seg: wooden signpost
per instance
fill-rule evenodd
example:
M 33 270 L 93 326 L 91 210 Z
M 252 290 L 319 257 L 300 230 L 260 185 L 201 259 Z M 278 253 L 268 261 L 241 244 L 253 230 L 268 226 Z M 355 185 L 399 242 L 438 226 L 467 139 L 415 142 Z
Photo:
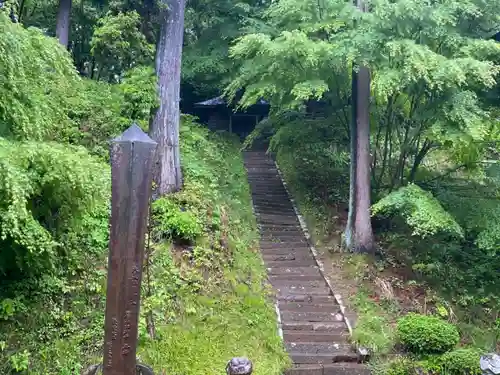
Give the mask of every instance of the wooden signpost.
M 146 365 L 136 364 L 136 356 L 143 259 L 152 183 L 152 172 L 156 147 L 156 143 L 134 123 L 123 134 L 112 141 L 111 152 L 112 182 L 112 193 L 107 288 L 105 322 L 104 356 L 102 365 L 95 366 L 87 374 L 96 374 L 101 368 L 104 375 L 134 375 L 138 372 L 144 374 L 154 374 Z
M 92 366 L 85 371 L 83 375 L 95 375 L 101 371 L 105 375 L 154 375 L 152 369 L 145 365 L 136 362 L 140 297 L 146 230 L 152 186 L 152 173 L 157 144 L 134 123 L 123 134 L 112 141 L 111 156 L 112 178 L 112 194 L 108 267 L 103 364 Z M 226 373 L 230 375 L 251 375 L 253 368 L 252 362 L 245 358 L 234 358 L 227 364 Z

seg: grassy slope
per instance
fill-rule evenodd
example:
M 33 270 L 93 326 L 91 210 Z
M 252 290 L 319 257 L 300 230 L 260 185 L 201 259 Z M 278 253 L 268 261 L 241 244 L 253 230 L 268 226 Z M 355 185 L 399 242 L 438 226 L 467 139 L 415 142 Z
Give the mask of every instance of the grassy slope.
M 277 330 L 275 313 L 272 305 L 266 298 L 266 292 L 263 286 L 265 272 L 257 245 L 257 235 L 255 219 L 252 212 L 249 188 L 238 142 L 207 133 L 204 129 L 192 124 L 184 128 L 180 138 L 184 140 L 182 150 L 186 181 L 184 190 L 171 200 L 196 214 L 203 228 L 211 227 L 211 231 L 206 231 L 196 240 L 194 249 L 181 246 L 169 246 L 169 240 L 156 248 L 156 258 L 162 258 L 161 251 L 167 251 L 173 255 L 176 278 L 183 279 L 177 292 L 176 301 L 172 303 L 168 319 L 157 318 L 157 334 L 162 338 L 156 342 L 142 336 L 141 355 L 159 374 L 206 375 L 223 373 L 228 360 L 235 356 L 248 356 L 254 363 L 256 375 L 278 374 L 287 362 Z M 156 285 L 172 282 L 172 275 L 160 270 L 156 274 Z M 155 292 L 165 295 L 165 289 L 158 287 Z
M 252 212 L 250 194 L 238 142 L 210 134 L 186 116 L 181 131 L 181 146 L 185 185 L 183 190 L 155 204 L 152 254 L 150 258 L 150 278 L 144 272 L 139 333 L 139 357 L 141 361 L 152 366 L 157 374 L 207 375 L 224 373 L 227 361 L 234 356 L 248 356 L 254 363 L 256 375 L 279 374 L 288 361 L 278 335 L 274 307 L 268 300 L 264 285 L 265 271 L 257 246 L 257 233 L 255 220 Z M 90 258 L 88 268 L 79 279 L 64 281 L 65 293 L 45 287 L 44 293 L 35 290 L 31 296 L 32 300 L 25 310 L 16 311 L 15 318 L 4 320 L 0 313 L 0 373 L 7 375 L 77 375 L 90 364 L 100 363 L 103 334 L 105 282 L 105 258 Z M 157 339 L 151 340 L 147 332 L 145 316 L 149 311 L 153 312 Z

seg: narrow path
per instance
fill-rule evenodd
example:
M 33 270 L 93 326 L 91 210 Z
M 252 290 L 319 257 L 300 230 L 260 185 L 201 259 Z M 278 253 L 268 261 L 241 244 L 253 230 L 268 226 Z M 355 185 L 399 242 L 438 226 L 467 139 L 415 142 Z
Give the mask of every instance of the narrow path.
M 358 356 L 349 343 L 349 332 L 338 304 L 330 288 L 322 275 L 305 236 L 293 206 L 273 160 L 263 152 L 244 152 L 244 159 L 252 194 L 254 209 L 261 234 L 260 248 L 267 270 L 268 278 L 276 293 L 280 327 L 286 349 L 294 365 L 287 375 L 366 375 L 371 374 L 364 364 L 358 364 Z

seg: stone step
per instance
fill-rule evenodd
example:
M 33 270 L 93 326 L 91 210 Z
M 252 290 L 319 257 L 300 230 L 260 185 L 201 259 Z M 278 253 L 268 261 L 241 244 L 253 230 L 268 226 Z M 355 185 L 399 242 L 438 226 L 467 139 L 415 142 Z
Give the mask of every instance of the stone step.
M 275 174 L 264 175 L 254 176 L 250 175 L 247 177 L 248 183 L 251 187 L 266 188 L 270 189 L 277 188 L 283 188 L 284 186 L 282 181 L 279 175 Z
M 280 244 L 287 245 L 292 243 L 296 244 L 298 243 L 302 243 L 304 247 L 308 245 L 307 240 L 303 237 L 297 235 L 293 236 L 276 236 L 268 235 L 266 236 L 262 236 L 261 239 L 262 243 L 266 243 L 266 247 L 269 247 L 271 243 L 274 244 Z M 289 248 L 294 245 L 289 245 L 288 248 Z M 288 247 L 286 246 L 280 246 L 283 247 Z
M 274 203 L 286 204 L 290 206 L 291 206 L 291 203 L 287 195 L 281 194 L 265 194 L 267 195 L 261 194 L 263 195 L 252 195 L 252 200 L 255 204 L 260 203 L 269 203 L 267 202 Z
M 295 260 L 273 261 L 269 261 L 265 262 L 265 264 L 267 268 L 283 267 L 289 268 L 300 267 L 312 267 L 316 266 L 316 262 L 312 259 L 304 259 L 300 260 Z
M 328 286 L 325 280 L 322 278 L 317 280 L 307 281 L 300 281 L 287 279 L 285 280 L 275 280 L 271 281 L 273 287 L 278 288 L 294 288 L 297 290 L 307 290 L 303 288 L 324 288 Z
M 311 259 L 313 258 L 312 253 L 308 252 L 289 252 L 285 254 L 275 254 L 263 253 L 262 257 L 265 262 L 274 261 L 296 260 Z
M 246 159 L 246 157 L 244 163 L 245 165 L 254 166 L 264 165 L 267 166 L 276 166 L 276 165 L 273 159 L 256 158 L 252 158 Z
M 279 225 L 279 223 L 274 220 L 267 215 L 263 214 L 259 215 L 256 211 L 255 215 L 256 213 L 257 224 L 261 226 L 264 225 Z M 288 215 L 288 218 L 285 224 L 286 225 L 300 225 L 300 224 L 295 214 L 295 213 Z
M 334 296 L 330 295 L 324 295 L 302 294 L 278 294 L 278 302 L 296 302 L 319 303 L 332 303 L 332 304 L 336 302 Z
M 281 247 L 267 247 L 263 249 L 261 247 L 261 253 L 267 255 L 275 255 L 273 254 L 285 255 L 291 253 L 303 253 L 312 254 L 309 247 L 308 247 L 306 243 L 303 243 L 302 246 L 298 245 L 294 247 L 289 246 Z M 285 244 L 287 244 L 286 241 Z
M 339 332 L 325 332 L 311 331 L 293 330 L 289 330 L 283 331 L 283 340 L 286 342 L 347 342 L 347 338 L 349 337 L 349 332 L 345 326 L 345 330 L 339 329 Z
M 266 235 L 261 235 L 261 242 L 270 241 L 274 243 L 282 243 L 286 242 L 286 243 L 291 245 L 296 244 L 302 244 L 302 246 L 308 246 L 307 240 L 304 234 L 295 232 L 296 233 L 291 233 L 278 236 L 278 235 L 271 233 L 266 233 Z
M 283 183 L 280 177 L 277 173 L 271 173 L 269 174 L 260 174 L 256 175 L 254 174 L 250 175 L 249 174 L 247 179 L 250 184 L 259 184 L 263 186 L 283 186 Z
M 343 315 L 333 309 L 329 312 L 306 312 L 284 311 L 280 311 L 282 321 L 291 322 L 295 321 L 298 322 L 343 322 Z
M 269 189 L 269 185 L 265 187 L 257 187 L 251 190 L 251 195 L 254 197 L 283 197 L 289 199 L 288 195 L 284 186 L 276 186 L 271 189 Z
M 278 215 L 285 214 L 293 215 L 295 212 L 292 207 L 289 203 L 283 204 L 273 203 L 253 202 L 253 206 L 255 211 L 259 213 L 278 214 Z
M 292 360 L 294 364 L 314 364 L 318 363 L 323 364 L 327 364 L 343 362 L 356 362 L 358 359 L 357 354 L 350 350 L 342 349 L 337 352 L 333 353 L 306 353 L 291 351 L 289 351 L 289 355 Z
M 268 278 L 271 283 L 279 281 L 290 281 L 299 282 L 316 281 L 321 280 L 319 281 L 324 281 L 324 279 L 321 275 L 319 271 L 320 270 L 316 270 L 318 271 L 310 274 L 276 274 L 272 275 L 268 274 Z
M 261 170 L 272 170 L 277 171 L 276 165 L 274 163 L 268 162 L 270 163 L 248 163 L 245 165 L 249 170 L 258 172 Z
M 338 312 L 340 311 L 340 307 L 335 304 L 318 304 L 303 302 L 305 303 L 295 302 L 280 302 L 279 307 L 280 311 L 304 312 L 326 312 L 328 313 L 333 311 Z
M 262 186 L 259 184 L 257 185 L 253 185 L 253 187 L 251 191 L 252 195 L 261 195 L 276 194 L 280 193 L 285 196 L 289 196 L 286 190 L 282 184 L 277 184 L 274 186 Z
M 265 234 L 278 234 L 282 233 L 284 234 L 295 233 L 299 233 L 303 235 L 304 235 L 302 228 L 297 225 L 291 225 L 287 227 L 283 226 L 273 226 L 275 227 L 263 226 L 259 225 L 259 232 Z
M 257 223 L 268 223 L 277 224 L 277 221 L 268 222 L 270 221 L 263 221 L 259 220 L 259 217 L 265 215 L 265 216 L 270 215 L 274 216 L 278 215 L 282 217 L 288 221 L 286 222 L 291 224 L 292 220 L 297 220 L 295 211 L 291 208 L 282 208 L 278 209 L 274 207 L 254 206 L 254 212 L 257 217 Z
M 319 332 L 344 333 L 347 328 L 344 322 L 304 322 L 292 321 L 290 322 L 286 321 L 281 323 L 281 327 L 283 331 L 296 331 Z
M 327 296 L 331 294 L 331 290 L 326 285 L 321 287 L 310 287 L 294 284 L 296 285 L 290 285 L 274 286 L 275 290 L 282 295 L 298 295 L 319 296 Z
M 331 291 L 325 281 L 321 282 L 314 282 L 302 283 L 295 281 L 291 282 L 277 282 L 273 283 L 274 288 L 281 291 L 288 292 L 291 294 L 300 294 L 323 295 L 321 294 L 329 295 Z
M 300 236 L 299 235 L 291 236 L 280 236 L 266 235 L 261 237 L 260 243 L 265 247 L 282 247 L 285 245 L 289 247 L 297 246 L 299 243 L 303 246 L 308 246 L 308 242 L 304 235 Z M 279 243 L 283 246 L 278 246 Z
M 273 230 L 297 230 L 302 231 L 302 227 L 301 227 L 299 222 L 297 220 L 297 223 L 271 224 L 266 223 L 260 224 L 259 225 L 260 229 Z
M 301 364 L 295 365 L 291 368 L 286 371 L 284 375 L 370 375 L 371 373 L 370 369 L 366 366 L 362 364 L 354 363 L 333 363 L 331 364 L 312 364 Z
M 273 267 L 268 265 L 267 270 L 268 276 L 283 275 L 287 277 L 304 276 L 314 276 L 316 277 L 321 275 L 317 266 L 295 267 L 289 267 L 277 266 Z
M 293 210 L 293 206 L 291 205 L 290 201 L 282 199 L 280 200 L 276 200 L 265 198 L 267 199 L 257 199 L 253 198 L 252 201 L 255 208 L 273 208 L 277 210 L 281 211 L 281 209 L 289 209 Z
M 257 212 L 257 221 L 262 224 L 274 224 L 272 225 L 283 224 L 287 225 L 292 224 L 296 224 L 300 225 L 300 223 L 295 213 L 296 212 L 292 212 L 294 213 L 287 216 L 278 215 L 274 214 L 258 214 Z
M 291 205 L 290 201 L 282 197 L 278 199 L 266 198 L 257 198 L 253 197 L 252 200 L 254 207 L 273 208 L 278 209 L 282 209 L 284 208 L 293 210 L 293 206 Z
M 282 205 L 272 204 L 268 204 L 260 202 L 253 202 L 254 211 L 258 214 L 276 215 L 283 216 L 297 216 L 293 208 L 290 204 Z
M 303 233 L 293 232 L 281 233 L 269 232 L 261 233 L 261 237 L 263 241 L 268 240 L 273 242 L 288 243 L 294 242 L 295 243 L 303 243 L 303 247 L 308 246 L 307 241 Z
M 285 230 L 275 230 L 261 229 L 260 232 L 262 235 L 283 236 L 289 237 L 296 236 L 302 236 L 303 238 L 304 234 L 301 229 L 297 229 L 293 228 L 295 229 Z
M 302 248 L 308 246 L 306 239 L 305 238 L 301 241 L 295 241 L 297 240 L 291 241 L 281 242 L 275 241 L 271 241 L 267 239 L 261 239 L 260 243 L 260 247 L 262 250 L 275 249 L 291 249 Z
M 250 184 L 251 190 L 252 195 L 263 195 L 263 196 L 271 194 L 273 195 L 277 195 L 279 194 L 283 196 L 288 197 L 288 194 L 283 185 L 267 186 L 263 186 L 259 184 L 255 185 L 256 184 Z
M 316 266 L 316 262 L 312 259 L 298 259 L 296 260 L 271 260 L 264 262 L 266 266 L 266 268 L 272 268 L 281 267 L 290 268 L 301 267 L 299 268 L 306 267 L 312 267 Z
M 285 347 L 288 352 L 293 352 L 307 354 L 328 354 L 347 353 L 355 355 L 355 361 L 357 361 L 357 356 L 353 349 L 351 345 L 345 342 L 344 343 L 330 342 L 285 342 Z

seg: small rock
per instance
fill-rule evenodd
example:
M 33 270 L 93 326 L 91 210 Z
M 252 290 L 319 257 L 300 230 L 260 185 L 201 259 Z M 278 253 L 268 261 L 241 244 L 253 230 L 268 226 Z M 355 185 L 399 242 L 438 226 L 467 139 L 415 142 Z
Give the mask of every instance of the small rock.
M 227 375 L 251 375 L 253 370 L 253 366 L 251 361 L 247 358 L 241 357 L 237 357 L 232 359 L 227 363 L 226 370 Z
M 500 356 L 495 353 L 491 353 L 481 356 L 480 361 L 480 368 L 481 370 L 483 375 L 496 375 L 500 374 Z

